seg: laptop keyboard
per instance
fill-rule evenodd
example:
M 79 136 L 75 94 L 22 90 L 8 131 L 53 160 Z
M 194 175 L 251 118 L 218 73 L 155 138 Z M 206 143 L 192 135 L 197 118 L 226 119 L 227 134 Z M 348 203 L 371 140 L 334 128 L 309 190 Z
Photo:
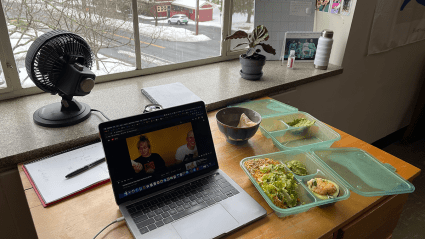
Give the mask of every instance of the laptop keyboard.
M 205 177 L 152 198 L 135 203 L 126 207 L 137 226 L 141 234 L 147 233 L 148 232 L 186 216 L 197 211 L 212 205 L 220 201 L 239 193 L 225 178 L 218 173 Z

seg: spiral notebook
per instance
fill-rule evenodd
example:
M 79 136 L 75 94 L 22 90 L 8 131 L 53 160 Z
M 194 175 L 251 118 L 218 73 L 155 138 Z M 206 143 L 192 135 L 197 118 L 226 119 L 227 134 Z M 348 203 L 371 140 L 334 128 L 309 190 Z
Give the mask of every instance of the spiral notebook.
M 46 157 L 23 165 L 23 169 L 33 187 L 43 206 L 45 207 L 105 183 L 109 181 L 109 174 L 106 162 L 92 168 L 87 171 L 69 179 L 64 178 L 66 175 L 97 160 L 105 157 L 101 142 L 97 141 L 90 144 L 75 148 Z
M 162 85 L 150 87 L 146 87 L 141 89 L 142 94 L 146 96 L 152 103 L 156 104 L 160 104 L 163 109 L 194 102 L 201 101 L 203 100 L 191 91 L 185 86 L 179 82 L 174 83 Z

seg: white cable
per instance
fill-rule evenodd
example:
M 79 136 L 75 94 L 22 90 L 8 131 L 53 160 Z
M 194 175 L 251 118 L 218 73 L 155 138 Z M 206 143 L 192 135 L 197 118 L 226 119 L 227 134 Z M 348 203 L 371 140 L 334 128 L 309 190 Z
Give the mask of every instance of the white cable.
M 93 239 L 94 239 L 102 232 L 108 227 L 113 224 L 117 222 L 123 221 L 124 219 L 124 217 L 120 217 L 122 218 L 119 218 L 115 220 L 109 224 L 96 234 Z

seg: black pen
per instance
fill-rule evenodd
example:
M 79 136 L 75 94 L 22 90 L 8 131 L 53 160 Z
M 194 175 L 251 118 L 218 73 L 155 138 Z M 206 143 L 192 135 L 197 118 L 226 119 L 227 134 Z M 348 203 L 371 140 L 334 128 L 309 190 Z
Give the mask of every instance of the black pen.
M 96 161 L 79 169 L 75 170 L 77 171 L 72 172 L 69 174 L 65 176 L 68 179 L 77 175 L 88 170 L 93 167 L 105 161 L 105 158 L 103 158 L 101 159 Z

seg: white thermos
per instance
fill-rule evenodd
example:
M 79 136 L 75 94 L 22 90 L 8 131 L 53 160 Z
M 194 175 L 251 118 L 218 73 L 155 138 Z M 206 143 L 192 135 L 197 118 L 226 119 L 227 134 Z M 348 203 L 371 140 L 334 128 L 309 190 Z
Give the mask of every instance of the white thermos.
M 330 56 L 333 42 L 333 31 L 329 30 L 323 30 L 319 39 L 315 58 L 314 61 L 314 66 L 317 70 L 318 69 L 326 70 L 328 66 Z

